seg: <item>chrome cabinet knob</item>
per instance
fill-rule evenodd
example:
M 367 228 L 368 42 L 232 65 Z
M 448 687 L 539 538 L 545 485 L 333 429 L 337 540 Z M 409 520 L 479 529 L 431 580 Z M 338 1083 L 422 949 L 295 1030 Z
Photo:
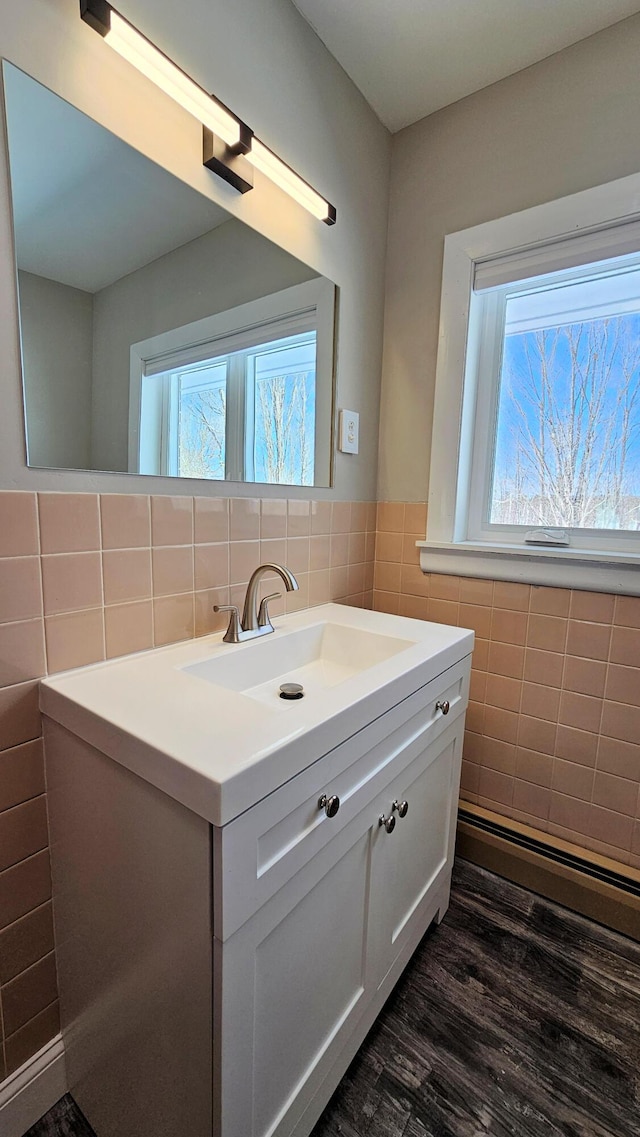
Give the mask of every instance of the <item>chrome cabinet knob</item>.
M 387 833 L 391 833 L 394 829 L 396 824 L 396 818 L 392 815 L 386 816 L 383 814 L 379 816 L 378 822 L 379 826 L 384 826 Z
M 400 801 L 394 800 L 392 807 L 392 811 L 397 811 L 400 818 L 404 818 L 407 814 L 408 810 L 408 802 L 405 800 Z
M 450 704 L 448 700 L 444 700 L 436 702 L 435 709 L 437 710 L 441 710 L 442 714 L 446 716 L 449 712 L 450 708 Z
M 327 817 L 331 818 L 336 815 L 340 807 L 340 800 L 337 795 L 329 796 L 324 794 L 319 798 L 318 805 L 318 809 L 324 809 Z

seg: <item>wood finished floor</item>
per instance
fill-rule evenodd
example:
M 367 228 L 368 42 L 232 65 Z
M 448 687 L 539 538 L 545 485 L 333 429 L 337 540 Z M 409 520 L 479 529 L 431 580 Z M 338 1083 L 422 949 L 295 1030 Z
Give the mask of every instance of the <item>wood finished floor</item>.
M 476 867 L 460 861 L 455 868 L 451 905 L 443 924 L 428 933 L 315 1128 L 313 1137 L 640 1137 L 640 946 Z M 26 1137 L 95 1137 L 68 1095 L 30 1131 Z

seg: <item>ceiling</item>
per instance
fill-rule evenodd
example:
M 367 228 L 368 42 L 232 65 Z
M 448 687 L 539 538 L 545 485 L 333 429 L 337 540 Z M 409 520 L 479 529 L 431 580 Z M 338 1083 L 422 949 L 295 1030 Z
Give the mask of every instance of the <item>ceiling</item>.
M 640 0 L 292 0 L 371 105 L 382 122 L 393 132 L 640 11 Z

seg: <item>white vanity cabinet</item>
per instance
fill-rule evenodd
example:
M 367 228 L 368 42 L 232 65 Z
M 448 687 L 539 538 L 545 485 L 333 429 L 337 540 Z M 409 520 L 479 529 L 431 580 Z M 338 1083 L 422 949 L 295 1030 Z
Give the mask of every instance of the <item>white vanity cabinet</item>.
M 448 901 L 462 741 L 461 717 L 434 742 L 421 749 L 407 767 L 347 823 L 339 827 L 339 814 L 326 824 L 335 823 L 335 836 L 293 879 L 228 940 L 215 942 L 221 998 L 220 1037 L 221 1134 L 250 1137 L 307 1135 L 431 920 L 443 917 Z M 389 834 L 379 823 L 380 815 L 388 816 L 398 793 L 409 805 L 408 811 Z
M 300 771 L 225 824 L 214 826 L 119 764 L 93 746 L 87 718 L 76 720 L 84 739 L 74 737 L 65 725 L 44 719 L 51 792 L 52 848 L 63 1027 L 67 1038 L 70 1087 L 100 1137 L 291 1137 L 307 1137 L 430 922 L 441 919 L 448 905 L 470 661 L 468 634 L 449 629 L 458 640 L 458 660 L 390 706 L 378 699 L 380 713 L 311 762 L 301 753 Z M 320 802 L 340 798 L 335 814 Z M 91 825 L 77 818 L 89 810 Z M 176 1033 L 181 1049 L 171 1046 Z

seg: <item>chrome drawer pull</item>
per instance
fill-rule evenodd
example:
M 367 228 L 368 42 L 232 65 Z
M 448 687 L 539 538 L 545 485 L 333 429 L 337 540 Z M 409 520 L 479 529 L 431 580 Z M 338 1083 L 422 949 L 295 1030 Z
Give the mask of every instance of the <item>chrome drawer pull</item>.
M 442 714 L 446 716 L 449 712 L 450 708 L 450 704 L 448 700 L 437 701 L 435 707 L 436 711 L 441 709 Z
M 405 800 L 400 801 L 394 800 L 392 807 L 392 811 L 397 811 L 400 818 L 404 818 L 407 814 L 408 810 L 408 802 Z
M 387 833 L 391 833 L 395 829 L 396 820 L 394 816 L 390 815 L 387 817 L 383 814 L 379 816 L 378 822 L 379 826 L 384 826 Z
M 318 809 L 324 809 L 327 817 L 331 818 L 336 815 L 340 807 L 340 798 L 336 795 L 330 797 L 323 793 L 318 802 Z

